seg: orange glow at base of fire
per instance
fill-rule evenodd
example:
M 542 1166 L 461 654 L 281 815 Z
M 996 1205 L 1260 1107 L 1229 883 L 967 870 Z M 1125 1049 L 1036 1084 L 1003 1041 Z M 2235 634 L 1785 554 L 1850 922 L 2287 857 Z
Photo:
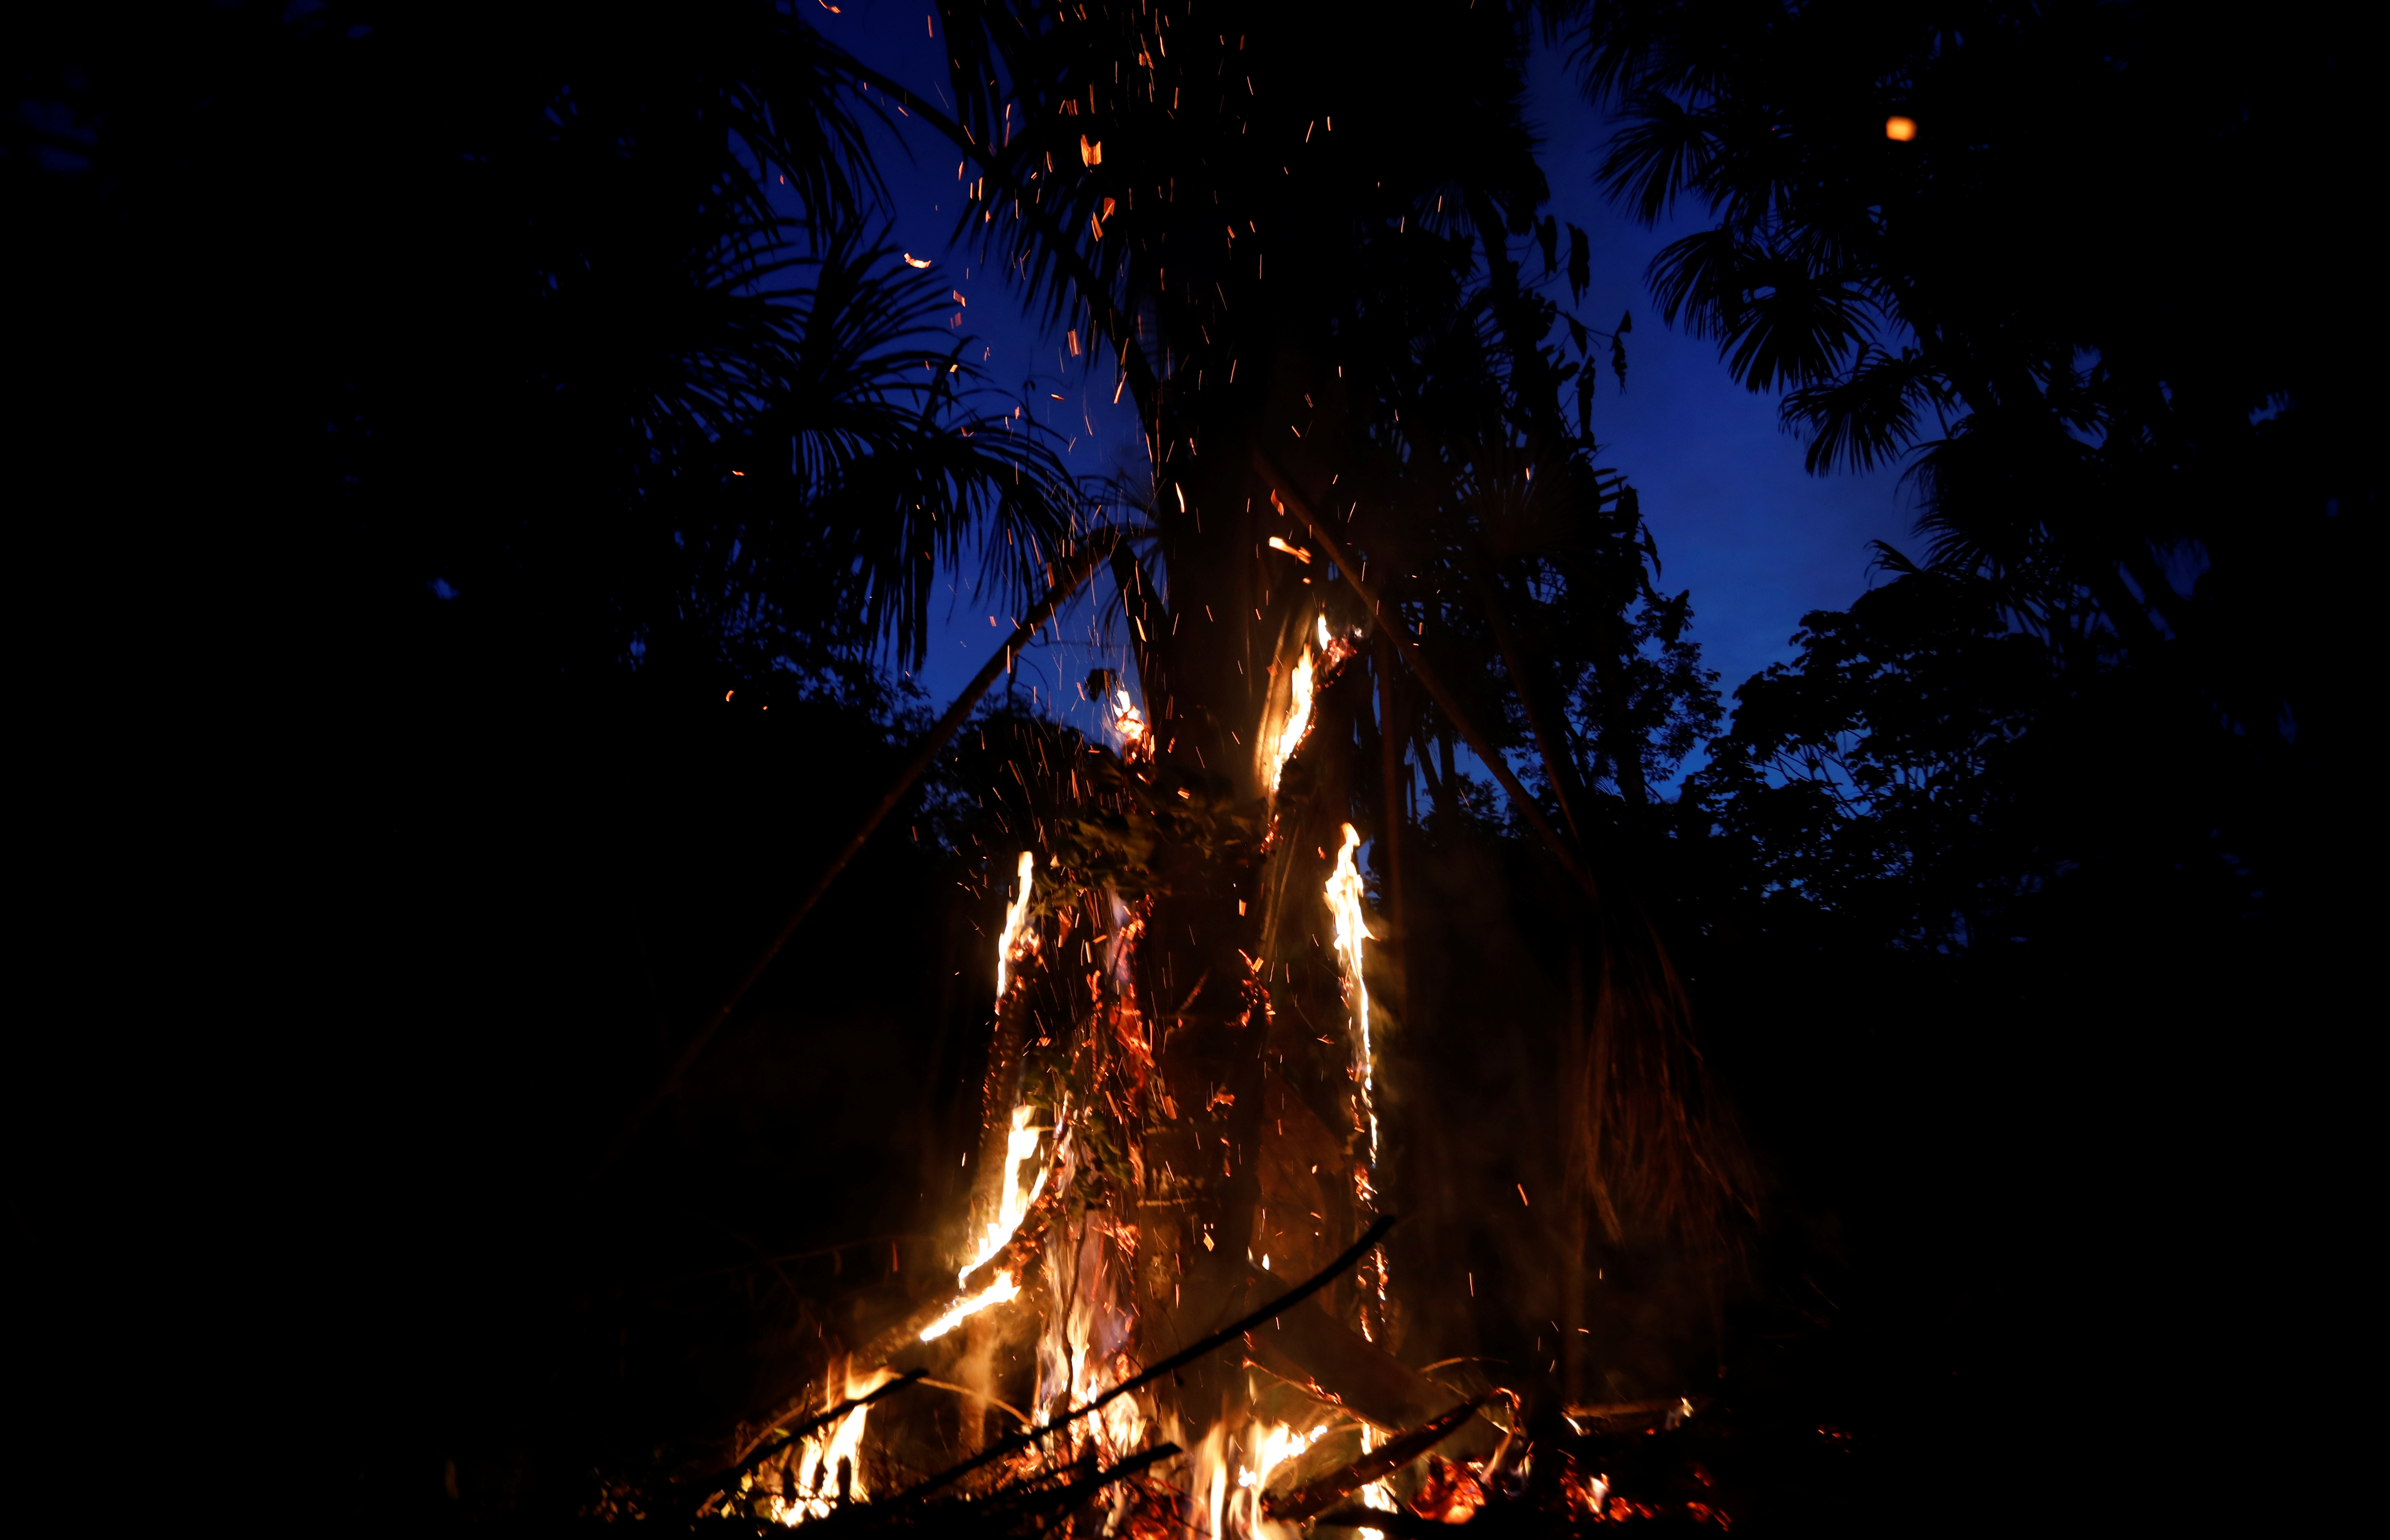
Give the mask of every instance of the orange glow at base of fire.
M 1917 137 L 1918 126 L 1914 121 L 1907 117 L 1895 115 L 1886 120 L 1884 131 L 1886 138 L 1897 142 L 1909 142 Z
M 789 1527 L 830 1516 L 839 1499 L 839 1468 L 843 1461 L 849 1472 L 846 1495 L 849 1502 L 867 1501 L 868 1495 L 860 1456 L 860 1446 L 870 1407 L 860 1405 L 833 1424 L 802 1439 L 796 1455 L 788 1463 L 791 1489 L 765 1501 L 766 1516 Z M 825 1387 L 825 1408 L 868 1393 L 896 1378 L 893 1372 L 882 1366 L 867 1376 L 840 1375 Z M 842 1379 L 843 1390 L 835 1388 Z

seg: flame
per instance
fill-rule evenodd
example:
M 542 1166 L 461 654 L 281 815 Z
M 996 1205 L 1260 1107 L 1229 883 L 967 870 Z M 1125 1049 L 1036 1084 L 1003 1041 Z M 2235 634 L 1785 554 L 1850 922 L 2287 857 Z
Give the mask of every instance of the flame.
M 1025 1199 L 1018 1182 L 1021 1164 L 1034 1155 L 1041 1129 L 1029 1126 L 1033 1110 L 1025 1105 L 1013 1109 L 997 1213 L 988 1224 L 974 1255 L 957 1272 L 958 1284 L 966 1283 L 970 1274 L 1002 1251 L 1045 1188 L 1047 1173 L 1042 1170 Z M 1034 889 L 1034 853 L 1024 851 L 1019 855 L 1015 896 L 1009 905 L 997 958 L 996 998 L 1000 1006 L 1010 982 L 1009 966 L 1018 952 L 1034 951 L 1035 938 L 1025 934 L 1027 915 Z M 957 1303 L 919 1333 L 920 1341 L 935 1341 L 973 1314 L 1019 1296 L 1021 1280 L 1010 1273 L 999 1272 L 986 1287 Z
M 1150 758 L 1152 751 L 1152 738 L 1140 712 L 1124 689 L 1116 689 L 1112 728 L 1121 740 L 1121 751 L 1124 759 Z
M 1315 665 L 1313 653 L 1307 642 L 1292 674 L 1288 708 L 1279 731 L 1264 734 L 1265 771 L 1264 779 L 1273 796 L 1277 791 L 1283 768 L 1298 749 L 1310 725 L 1313 704 Z
M 1021 1288 L 1017 1279 L 1008 1273 L 999 1273 L 987 1288 L 959 1302 L 919 1333 L 919 1341 L 929 1341 L 943 1336 L 967 1317 L 993 1305 L 1009 1302 L 1020 1295 Z
M 1033 888 L 1034 853 L 1024 850 L 1019 856 L 1016 888 L 1017 895 L 1008 907 L 1005 925 L 999 943 L 996 979 L 996 999 L 1001 1002 L 1008 990 L 1009 979 L 1009 967 L 1017 946 L 1021 945 Z
M 1333 918 L 1334 941 L 1348 983 L 1348 999 L 1354 1015 L 1354 1069 L 1367 1123 L 1368 1167 L 1374 1169 L 1379 1152 L 1379 1129 L 1374 1109 L 1370 1007 L 1364 971 L 1364 944 L 1369 938 L 1365 920 L 1363 883 L 1354 857 L 1362 841 L 1353 824 L 1343 825 L 1343 841 L 1324 892 Z M 1363 1197 L 1367 1200 L 1367 1175 L 1363 1175 Z
M 973 1271 L 1002 1251 L 1045 1189 L 1049 1172 L 1041 1168 L 1025 1197 L 1021 1190 L 1020 1174 L 1022 1164 L 1035 1156 L 1039 1139 L 1047 1130 L 1030 1125 L 1034 1110 L 1025 1105 L 1013 1109 L 1008 1138 L 998 1212 L 986 1226 L 975 1253 L 957 1272 L 958 1285 L 966 1282 Z M 919 1335 L 921 1341 L 935 1340 L 978 1311 L 1016 1298 L 1022 1290 L 1017 1277 L 1000 1272 L 987 1287 L 957 1303 Z M 1023 853 L 1024 872 L 1029 857 Z
M 1199 1484 L 1203 1471 L 1209 1471 L 1208 1534 L 1215 1540 L 1224 1540 L 1225 1499 L 1228 1475 L 1226 1454 L 1227 1431 L 1225 1423 L 1215 1423 L 1208 1432 L 1197 1454 L 1197 1469 Z
M 1135 1232 L 1109 1211 L 1089 1206 L 1074 1220 L 1060 1224 L 1044 1250 L 1049 1306 L 1038 1344 L 1034 1414 L 1039 1425 L 1050 1424 L 1066 1405 L 1084 1405 L 1137 1372 L 1132 1351 L 1137 1318 L 1131 1298 Z M 1065 1437 L 1073 1449 L 1083 1449 L 1092 1441 L 1099 1457 L 1110 1462 L 1144 1444 L 1145 1416 L 1132 1396 L 1110 1402 L 1097 1418 L 1072 1424 Z M 1059 1183 L 1068 1187 L 1075 1163 L 1058 1154 Z
M 1276 535 L 1267 537 L 1266 545 L 1270 548 L 1293 557 L 1305 565 L 1309 564 L 1312 558 L 1311 554 L 1307 550 L 1293 545 Z
M 789 1527 L 829 1516 L 839 1501 L 838 1471 L 842 1461 L 849 1470 L 848 1501 L 867 1501 L 868 1495 L 858 1452 L 870 1407 L 856 1407 L 832 1425 L 802 1438 L 797 1453 L 787 1467 L 793 1483 L 793 1499 L 787 1492 L 767 1501 L 771 1516 Z M 844 1400 L 865 1395 L 897 1377 L 884 1366 L 859 1379 L 849 1372 L 842 1375 L 842 1392 L 825 1386 L 825 1411 Z
M 1323 613 L 1317 618 L 1317 633 L 1319 646 L 1324 656 L 1332 647 L 1330 632 Z
M 1247 1425 L 1240 1437 L 1230 1439 L 1227 1422 L 1215 1422 L 1195 1452 L 1189 1493 L 1208 1495 L 1208 1534 L 1214 1540 L 1297 1540 L 1299 1527 L 1267 1518 L 1263 1508 L 1270 1482 L 1279 1471 L 1330 1431 L 1326 1422 L 1301 1432 L 1287 1425 L 1256 1420 Z M 1186 1526 L 1194 1531 L 1203 1526 L 1192 1521 Z

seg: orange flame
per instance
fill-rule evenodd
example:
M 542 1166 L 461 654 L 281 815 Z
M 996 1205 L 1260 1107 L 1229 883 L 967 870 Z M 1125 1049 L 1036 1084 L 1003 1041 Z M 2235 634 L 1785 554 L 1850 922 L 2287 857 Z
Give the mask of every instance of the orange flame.
M 845 1495 L 849 1501 L 867 1501 L 868 1495 L 860 1459 L 860 1445 L 870 1407 L 859 1405 L 835 1423 L 804 1437 L 788 1469 L 794 1482 L 793 1495 L 786 1493 L 766 1502 L 769 1515 L 789 1527 L 830 1516 L 840 1496 L 840 1468 L 843 1465 L 849 1472 Z M 896 1378 L 893 1371 L 883 1367 L 860 1379 L 850 1372 L 834 1378 L 824 1389 L 825 1410 L 845 1400 L 866 1395 Z M 842 1380 L 843 1391 L 834 1388 Z
M 1034 948 L 1034 937 L 1024 943 L 1022 935 L 1032 893 L 1034 853 L 1024 850 L 1019 856 L 1015 897 L 1009 905 L 1004 928 L 999 943 L 996 978 L 996 998 L 1000 1004 L 1009 989 L 1009 965 L 1017 949 L 1025 950 Z
M 1207 1521 L 1211 1540 L 1297 1540 L 1299 1527 L 1268 1518 L 1263 1508 L 1272 1478 L 1330 1431 L 1326 1422 L 1301 1432 L 1287 1425 L 1254 1420 L 1232 1440 L 1226 1421 L 1214 1423 L 1194 1453 L 1189 1492 L 1209 1500 L 1200 1519 Z M 1189 1522 L 1189 1531 L 1204 1529 L 1202 1522 Z
M 957 1272 L 958 1285 L 967 1281 L 970 1274 L 1003 1250 L 1044 1191 L 1049 1173 L 1042 1168 L 1025 1197 L 1020 1188 L 1021 1167 L 1035 1155 L 1043 1129 L 1030 1125 L 1034 1110 L 1025 1104 L 1012 1110 L 997 1214 L 988 1223 L 975 1254 Z M 983 1309 L 1017 1298 L 1022 1289 L 1017 1277 L 1000 1271 L 986 1288 L 960 1301 L 919 1334 L 923 1342 L 942 1337 L 963 1320 Z
M 1291 676 L 1289 701 L 1283 717 L 1276 731 L 1266 731 L 1262 736 L 1264 781 L 1274 797 L 1285 766 L 1299 747 L 1309 728 L 1313 707 L 1315 674 L 1314 655 L 1308 642 Z
M 1121 752 L 1124 759 L 1150 758 L 1153 746 L 1150 732 L 1139 711 L 1124 689 L 1116 689 L 1112 726 L 1121 742 Z
M 1364 972 L 1364 944 L 1370 938 L 1365 921 L 1363 881 L 1354 857 L 1362 841 L 1353 824 L 1343 825 L 1343 841 L 1324 891 L 1333 921 L 1333 938 L 1347 981 L 1347 997 L 1354 1018 L 1354 1069 L 1367 1122 L 1368 1165 L 1373 1169 L 1379 1153 L 1379 1129 L 1374 1109 L 1370 1002 Z M 1363 1198 L 1368 1198 L 1365 1175 Z

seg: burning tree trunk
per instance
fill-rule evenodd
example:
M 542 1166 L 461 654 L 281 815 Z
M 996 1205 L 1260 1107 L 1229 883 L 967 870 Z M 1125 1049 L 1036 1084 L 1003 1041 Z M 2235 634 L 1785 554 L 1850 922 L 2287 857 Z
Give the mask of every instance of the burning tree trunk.
M 939 1341 L 997 1310 L 1040 1315 L 1032 1417 L 1042 1423 L 1091 1401 L 1342 1250 L 1390 1207 L 1381 1056 L 1405 988 L 1371 990 L 1388 927 L 1368 896 L 1364 846 L 1390 894 L 1404 892 L 1409 753 L 1441 744 L 1444 839 L 1463 837 L 1456 735 L 1505 789 L 1583 950 L 1561 1086 L 1574 1201 L 1612 1238 L 1658 1234 L 1715 1261 L 1725 1213 L 1748 1192 L 1731 1127 L 1706 1087 L 1676 973 L 1632 895 L 1632 863 L 1607 848 L 1557 701 L 1528 696 L 1516 736 L 1502 685 L 1535 690 L 1528 638 L 1506 597 L 1556 587 L 1608 597 L 1598 677 L 1617 677 L 1623 609 L 1649 588 L 1631 498 L 1560 415 L 1563 381 L 1542 349 L 1556 309 L 1522 290 L 1507 247 L 1542 191 L 1516 112 L 1515 38 L 1506 17 L 1465 20 L 1457 45 L 1509 95 L 1489 138 L 1458 150 L 1409 136 L 1410 99 L 1317 100 L 1304 47 L 1368 19 L 1256 16 L 1163 39 L 1149 13 L 996 8 L 949 20 L 962 121 L 879 81 L 978 164 L 974 208 L 991 244 L 1054 276 L 1049 297 L 1115 358 L 1147 435 L 1154 481 L 1110 555 L 1136 684 L 1090 679 L 1115 710 L 1109 746 L 1035 724 L 996 724 L 967 754 L 991 868 L 1011 879 L 981 1104 L 978 1187 L 957 1287 L 872 1342 L 866 1361 Z M 1377 1247 L 1326 1296 L 1254 1332 L 1243 1354 L 1196 1360 L 1073 1433 L 1115 1461 L 1152 1435 L 1206 1447 L 1217 1534 L 1227 1429 L 1245 1429 L 1266 1376 L 1358 1423 L 1362 1455 L 1438 1417 L 1453 1398 L 1402 1363 L 1406 1285 Z M 1504 757 L 1514 740 L 1539 751 L 1558 820 Z M 1220 96 L 1230 64 L 1266 82 L 1209 116 L 1178 109 Z M 1580 1318 L 1585 1226 L 1557 1263 Z M 1475 223 L 1426 234 L 1455 181 Z M 1498 291 L 1486 337 L 1475 240 Z

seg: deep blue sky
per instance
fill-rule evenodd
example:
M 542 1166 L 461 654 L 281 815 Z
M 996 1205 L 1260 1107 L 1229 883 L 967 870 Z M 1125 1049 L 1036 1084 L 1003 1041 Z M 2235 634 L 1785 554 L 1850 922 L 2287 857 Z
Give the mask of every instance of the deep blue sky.
M 1581 312 L 1606 326 L 1624 309 L 1634 313 L 1627 388 L 1622 394 L 1605 378 L 1593 421 L 1608 464 L 1632 478 L 1659 546 L 1665 589 L 1691 589 L 1697 639 L 1727 694 L 1754 672 L 1792 655 L 1788 640 L 1805 611 L 1845 607 L 1866 586 L 1869 541 L 1904 542 L 1911 517 L 1893 472 L 1812 478 L 1803 468 L 1800 443 L 1778 430 L 1775 398 L 1752 395 L 1730 381 L 1713 343 L 1666 329 L 1653 312 L 1643 274 L 1652 253 L 1691 224 L 1647 232 L 1611 212 L 1592 180 L 1607 129 L 1574 92 L 1558 58 L 1541 52 L 1534 62 L 1530 104 L 1554 194 L 1550 212 L 1588 231 L 1594 278 Z M 1103 364 L 1089 377 L 1035 326 L 1000 281 L 981 281 L 970 251 L 948 244 L 957 209 L 957 157 L 934 133 L 903 124 L 879 146 L 879 162 L 892 192 L 894 237 L 967 300 L 963 324 L 987 352 L 986 369 L 1009 392 L 1021 390 L 1074 443 L 1066 457 L 1087 474 L 1143 465 L 1132 414 L 1111 404 L 1112 379 Z M 921 0 L 842 0 L 842 14 L 815 17 L 826 32 L 872 65 L 932 99 L 945 99 L 944 57 Z M 968 576 L 957 582 L 951 620 L 935 631 L 920 682 L 938 704 L 952 698 L 997 640 L 986 604 L 973 604 Z M 1058 683 L 1065 711 L 1085 730 L 1096 725 L 1070 682 L 1099 663 L 1124 664 L 1083 643 L 1047 659 L 1022 682 L 1045 702 Z M 1090 636 L 1084 605 L 1074 634 Z

